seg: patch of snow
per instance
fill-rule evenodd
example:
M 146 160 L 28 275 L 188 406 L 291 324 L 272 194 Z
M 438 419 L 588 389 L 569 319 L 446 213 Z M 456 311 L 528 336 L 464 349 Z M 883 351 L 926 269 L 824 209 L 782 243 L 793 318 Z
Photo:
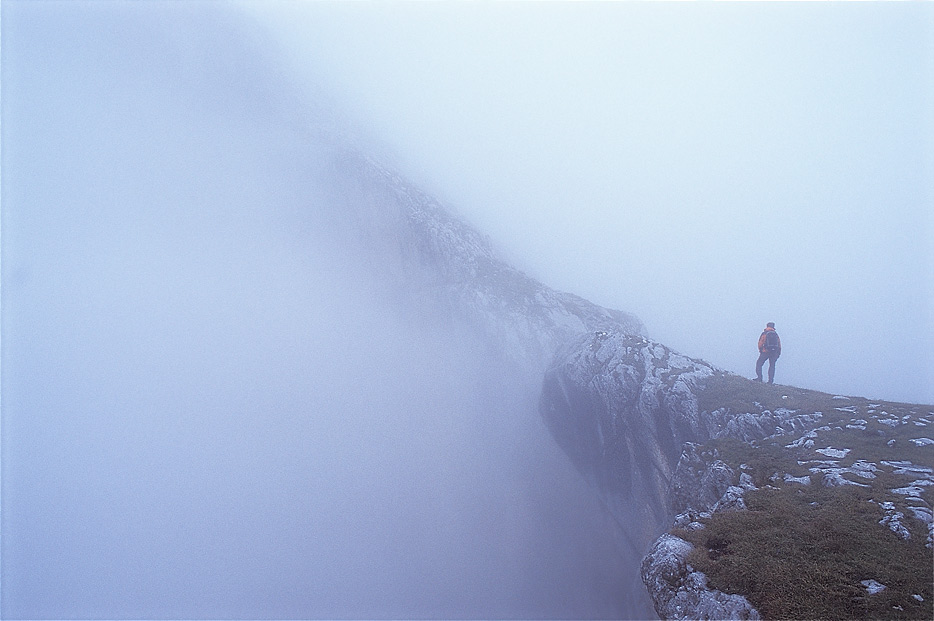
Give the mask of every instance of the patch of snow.
M 915 600 L 919 602 L 923 602 L 924 600 L 923 596 L 922 596 L 919 594 L 913 594 L 912 596 Z
M 865 587 L 869 594 L 872 595 L 878 593 L 887 588 L 886 586 L 880 583 L 875 580 L 870 579 L 861 581 L 861 585 Z
M 934 439 L 929 438 L 925 437 L 910 439 L 910 441 L 917 446 L 921 447 L 922 446 L 934 445 Z
M 891 419 L 885 418 L 887 419 L 879 419 L 878 422 L 885 425 L 892 427 L 898 426 L 901 423 L 896 419 Z
M 887 442 L 887 446 L 893 446 L 896 442 L 896 440 L 894 439 L 892 439 Z
M 829 447 L 826 447 L 822 449 L 816 449 L 816 453 L 817 452 L 829 457 L 838 458 L 836 459 L 844 458 L 850 450 L 845 448 L 843 449 L 837 449 Z
M 791 475 L 786 473 L 784 476 L 784 481 L 787 483 L 796 483 L 804 485 L 811 485 L 811 480 L 809 476 L 799 477 L 795 477 Z
M 849 400 L 849 397 L 844 396 L 840 395 L 836 395 L 832 397 L 832 399 L 839 400 Z

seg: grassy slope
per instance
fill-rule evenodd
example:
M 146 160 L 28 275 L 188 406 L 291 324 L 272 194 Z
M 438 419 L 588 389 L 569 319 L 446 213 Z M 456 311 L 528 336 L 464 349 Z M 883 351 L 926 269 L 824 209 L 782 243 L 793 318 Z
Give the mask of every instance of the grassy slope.
M 723 439 L 710 443 L 731 467 L 749 473 L 760 490 L 746 493 L 747 512 L 716 513 L 703 530 L 673 532 L 696 545 L 690 563 L 708 575 L 711 586 L 725 592 L 744 594 L 766 619 L 934 619 L 932 551 L 925 547 L 927 528 L 906 509 L 906 497 L 891 492 L 921 477 L 897 474 L 881 461 L 909 461 L 918 466 L 934 467 L 934 446 L 920 447 L 909 441 L 914 438 L 934 436 L 934 407 L 857 399 L 833 399 L 833 395 L 783 386 L 769 386 L 732 376 L 717 376 L 707 383 L 699 404 L 703 412 L 726 406 L 739 413 L 780 407 L 823 412 L 822 424 L 832 429 L 818 432 L 813 447 L 787 448 L 803 434 L 779 436 L 751 444 Z M 847 473 L 844 478 L 870 486 L 822 487 L 820 474 L 810 474 L 808 461 L 832 459 L 815 451 L 825 447 L 852 449 L 838 464 L 844 468 L 861 459 L 878 465 L 874 480 Z M 878 522 L 886 515 L 879 502 L 894 501 L 912 535 L 906 542 Z M 860 581 L 874 579 L 888 588 L 870 596 Z M 786 473 L 798 477 L 811 475 L 812 485 L 784 482 L 780 476 Z M 934 502 L 934 486 L 928 486 L 921 495 L 929 508 Z M 848 424 L 860 427 L 865 420 L 865 429 L 847 428 Z

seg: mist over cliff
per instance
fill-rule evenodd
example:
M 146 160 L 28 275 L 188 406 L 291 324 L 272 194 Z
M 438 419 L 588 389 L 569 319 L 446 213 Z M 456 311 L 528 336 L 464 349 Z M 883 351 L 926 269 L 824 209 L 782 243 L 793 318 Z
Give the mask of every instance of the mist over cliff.
M 2 4 L 2 576 L 0 611 L 5 618 L 648 618 L 653 610 L 638 573 L 641 557 L 673 518 L 669 485 L 691 463 L 691 443 L 727 437 L 746 441 L 812 430 L 821 413 L 808 406 L 701 403 L 707 382 L 750 383 L 668 346 L 697 345 L 691 356 L 728 350 L 731 363 L 749 350 L 711 318 L 744 297 L 742 327 L 757 333 L 765 311 L 838 313 L 838 301 L 867 322 L 831 353 L 825 320 L 782 333 L 790 347 L 778 372 L 832 384 L 834 368 L 893 305 L 896 317 L 860 346 L 877 352 L 848 383 L 884 367 L 872 385 L 907 392 L 927 387 L 930 330 L 907 340 L 904 318 L 930 319 L 921 274 L 928 267 L 923 164 L 892 172 L 920 151 L 927 128 L 911 99 L 913 68 L 890 77 L 886 67 L 916 48 L 917 28 L 898 30 L 907 42 L 866 73 L 892 81 L 876 109 L 906 113 L 894 134 L 859 115 L 873 106 L 858 98 L 844 124 L 821 123 L 868 80 L 842 60 L 853 85 L 806 101 L 834 104 L 791 125 L 800 136 L 821 128 L 802 160 L 773 118 L 754 144 L 774 154 L 746 165 L 754 116 L 719 117 L 719 86 L 753 110 L 748 84 L 763 84 L 773 112 L 796 99 L 795 88 L 831 70 L 838 58 L 791 81 L 769 81 L 775 40 L 709 82 L 676 54 L 644 62 L 656 46 L 680 37 L 701 47 L 672 46 L 717 68 L 708 13 L 697 30 L 640 5 L 610 33 L 597 27 L 617 5 L 549 5 L 532 21 L 521 4 L 461 5 L 441 15 L 439 5 L 277 4 L 269 17 L 266 4 L 34 3 L 13 0 Z M 791 245 L 772 258 L 786 305 L 743 293 L 760 281 L 759 241 L 734 243 L 758 216 L 736 205 L 809 169 L 776 198 L 780 216 L 800 216 L 816 195 L 837 217 L 857 202 L 863 217 L 841 221 L 832 240 L 821 239 L 820 217 L 784 218 L 777 230 Z M 414 103 L 404 113 L 357 123 L 371 101 L 388 94 Z M 832 137 L 851 155 L 827 184 L 818 179 Z M 490 35 L 467 55 L 444 39 L 465 25 Z M 728 50 L 745 50 L 762 27 L 729 30 Z M 572 59 L 606 59 L 605 49 L 624 59 L 618 75 Z M 615 115 L 616 87 L 632 83 L 624 98 L 640 114 Z M 831 268 L 800 284 L 801 268 L 830 259 Z M 880 173 L 859 156 L 868 151 L 893 156 Z M 478 104 L 509 100 L 521 91 L 519 114 Z M 457 156 L 447 163 L 414 145 L 420 140 Z M 536 85 L 557 78 L 562 87 L 554 101 Z M 656 226 L 677 216 L 687 222 L 669 235 Z M 730 171 L 755 172 L 737 193 Z M 873 29 L 904 23 L 904 15 L 888 14 Z M 732 80 L 755 67 L 767 69 L 760 79 Z M 596 139 L 624 135 L 619 152 Z M 597 130 L 584 123 L 590 117 L 613 120 Z M 332 92 L 336 75 L 357 83 Z M 471 139 L 491 133 L 514 145 Z M 575 36 L 556 37 L 555 19 Z M 574 270 L 591 261 L 600 276 Z M 596 74 L 601 97 L 586 95 Z M 897 192 L 881 189 L 898 176 Z
M 201 5 L 13 3 L 3 4 L 3 427 L 2 610 L 4 618 L 182 618 L 643 617 L 650 608 L 632 563 L 624 563 L 613 521 L 549 434 L 537 411 L 545 352 L 564 334 L 609 324 L 642 328 L 637 319 L 549 289 L 499 260 L 489 241 L 367 154 L 353 133 L 267 66 L 253 31 L 231 14 Z
M 300 79 L 326 84 L 344 109 L 353 110 L 392 146 L 418 184 L 460 209 L 511 254 L 514 264 L 551 286 L 640 316 L 654 339 L 737 374 L 752 376 L 756 339 L 767 321 L 775 322 L 785 345 L 779 381 L 836 393 L 915 402 L 934 402 L 934 205 L 932 168 L 934 67 L 931 30 L 934 8 L 926 3 L 633 3 L 624 2 L 320 3 L 246 5 L 285 47 L 288 70 Z

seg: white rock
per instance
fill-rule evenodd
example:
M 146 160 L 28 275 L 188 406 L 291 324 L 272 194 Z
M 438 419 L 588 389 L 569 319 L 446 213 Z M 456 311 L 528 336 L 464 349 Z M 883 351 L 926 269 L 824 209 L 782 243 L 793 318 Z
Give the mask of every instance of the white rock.
M 913 515 L 913 517 L 929 525 L 934 523 L 934 512 L 929 508 L 921 506 L 908 506 L 907 508 Z
M 879 523 L 887 527 L 901 539 L 906 540 L 910 538 L 910 533 L 901 521 L 904 519 L 904 514 L 896 510 L 894 503 L 890 502 L 883 502 L 881 505 L 886 514 Z
M 871 479 L 875 479 L 878 468 L 874 463 L 859 460 L 852 465 L 849 469 L 849 471 L 862 478 Z
M 841 471 L 829 471 L 824 474 L 821 483 L 824 487 L 835 487 L 849 485 L 864 487 L 869 488 L 869 485 L 854 482 L 847 479 L 842 476 Z
M 921 466 L 917 466 L 908 461 L 882 461 L 881 464 L 894 468 L 893 474 L 901 475 L 916 476 L 920 474 L 925 475 L 934 475 L 934 469 Z
M 924 488 L 920 486 L 913 485 L 904 487 L 892 489 L 891 492 L 897 494 L 916 498 L 920 498 L 922 493 L 924 492 Z
M 819 430 L 815 429 L 805 434 L 790 444 L 785 445 L 785 448 L 798 448 L 800 447 L 811 448 L 815 445 L 813 439 L 817 437 L 817 433 Z
M 743 495 L 745 491 L 743 488 L 736 486 L 730 486 L 717 503 L 713 510 L 714 512 L 721 511 L 739 511 L 747 509 L 744 500 Z

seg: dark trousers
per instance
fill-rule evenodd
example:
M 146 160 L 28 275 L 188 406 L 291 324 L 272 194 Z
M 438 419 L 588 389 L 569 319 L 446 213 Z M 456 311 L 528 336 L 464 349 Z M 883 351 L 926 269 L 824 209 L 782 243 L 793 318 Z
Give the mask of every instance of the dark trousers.
M 768 381 L 771 385 L 774 381 L 775 366 L 780 354 L 779 352 L 774 352 L 764 351 L 766 352 L 761 352 L 756 364 L 756 375 L 758 381 L 762 381 L 762 368 L 765 361 L 769 360 Z

